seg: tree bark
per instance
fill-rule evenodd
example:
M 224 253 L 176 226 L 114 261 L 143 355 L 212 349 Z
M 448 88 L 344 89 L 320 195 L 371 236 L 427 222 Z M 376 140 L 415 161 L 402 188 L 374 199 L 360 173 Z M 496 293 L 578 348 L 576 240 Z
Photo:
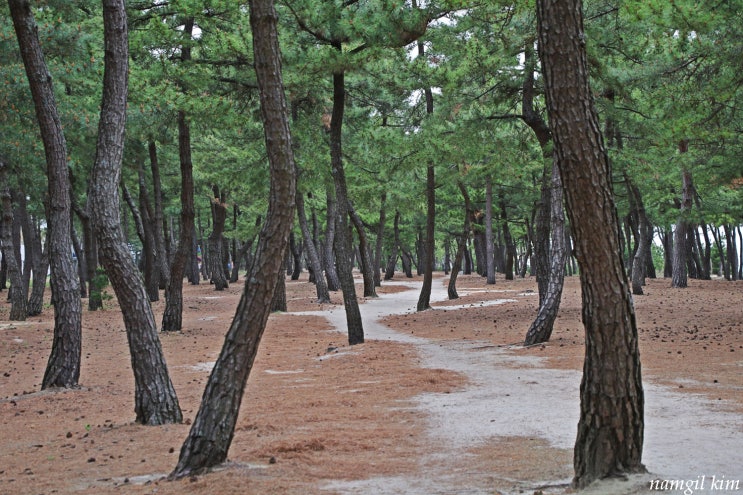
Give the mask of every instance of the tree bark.
M 374 283 L 376 287 L 381 286 L 381 268 L 384 232 L 386 217 L 386 210 L 385 206 L 386 200 L 386 193 L 382 193 L 380 202 L 379 221 L 377 228 L 375 243 L 374 262 Z
M 220 193 L 219 188 L 215 185 L 213 189 L 214 196 L 211 201 L 212 217 L 212 230 L 208 238 L 210 271 L 210 280 L 216 291 L 221 291 L 228 288 L 228 282 L 226 274 L 226 267 L 223 261 L 223 234 L 225 227 L 227 212 L 227 206 L 225 202 L 225 198 Z
M 154 425 L 181 422 L 182 416 L 174 388 L 169 377 L 149 299 L 125 242 L 121 227 L 118 189 L 123 155 L 128 78 L 128 40 L 126 11 L 123 0 L 103 0 L 105 60 L 103 94 L 95 161 L 91 175 L 88 193 L 101 260 L 118 299 L 127 333 L 135 382 L 135 405 L 136 421 L 141 424 Z
M 644 402 L 638 346 L 637 329 L 630 291 L 619 248 L 619 224 L 610 184 L 611 171 L 589 85 L 581 0 L 537 0 L 537 11 L 540 55 L 542 62 L 550 124 L 555 146 L 555 155 L 565 191 L 567 208 L 576 244 L 576 254 L 580 268 L 586 345 L 583 378 L 581 385 L 581 411 L 574 453 L 574 487 L 581 489 L 598 479 L 625 473 L 646 472 L 641 462 L 644 424 Z
M 349 209 L 349 204 L 342 152 L 342 127 L 345 105 L 345 76 L 342 70 L 333 74 L 333 107 L 330 128 L 330 136 L 331 174 L 334 180 L 337 212 L 335 217 L 336 225 L 335 248 L 337 270 L 343 296 L 346 318 L 349 345 L 359 344 L 364 342 L 363 324 L 358 306 L 352 269 L 352 252 L 350 231 L 348 227 Z M 340 42 L 336 49 L 341 50 Z
M 402 257 L 401 252 L 400 229 L 399 230 L 400 213 L 398 209 L 396 211 L 393 223 L 393 244 L 392 251 L 388 259 L 385 273 L 384 280 L 389 280 L 393 278 L 398 257 Z
M 34 270 L 34 276 L 32 288 L 27 307 L 27 316 L 36 316 L 41 314 L 43 310 L 44 297 L 50 260 L 49 259 L 49 245 L 47 241 L 44 245 L 40 262 L 38 268 Z
M 47 241 L 50 247 L 51 281 L 54 303 L 54 335 L 52 349 L 42 381 L 42 389 L 53 387 L 73 387 L 78 384 L 81 358 L 81 312 L 80 291 L 71 255 L 70 227 L 70 190 L 66 144 L 57 110 L 52 83 L 52 78 L 45 63 L 39 42 L 37 26 L 28 0 L 9 0 L 9 5 L 33 99 L 46 157 L 49 200 L 48 231 Z
M 349 202 L 349 215 L 359 237 L 359 246 L 364 292 L 364 297 L 374 298 L 378 297 L 375 290 L 373 270 L 368 240 L 362 220 Z
M 496 284 L 495 271 L 495 253 L 493 229 L 493 200 L 492 179 L 489 174 L 486 178 L 486 186 L 485 225 L 486 262 L 486 284 Z
M 537 315 L 527 332 L 524 345 L 533 345 L 549 341 L 560 306 L 560 300 L 564 283 L 565 262 L 567 253 L 564 223 L 562 184 L 559 171 L 558 164 L 554 161 L 551 182 L 551 188 L 550 223 L 551 227 L 550 242 L 550 259 L 549 276 L 544 299 L 540 305 Z
M 337 291 L 340 287 L 340 283 L 336 267 L 336 254 L 334 249 L 336 234 L 336 229 L 337 203 L 334 192 L 329 189 L 326 192 L 326 203 L 327 207 L 326 214 L 326 227 L 324 253 L 323 259 L 324 263 L 326 280 L 329 291 Z
M 159 256 L 156 238 L 156 232 L 158 229 L 158 225 L 154 220 L 154 212 L 149 197 L 144 171 L 143 165 L 140 161 L 138 169 L 139 195 L 139 200 L 141 212 L 139 220 L 142 224 L 143 244 L 143 249 L 145 258 L 144 269 L 145 286 L 151 303 L 159 300 L 160 279 L 162 272 L 158 262 Z M 134 208 L 131 209 L 136 223 L 137 221 L 137 215 Z
M 0 243 L 3 255 L 7 260 L 7 269 L 11 284 L 11 290 L 9 294 L 11 305 L 9 316 L 9 321 L 25 321 L 27 316 L 27 301 L 26 292 L 22 290 L 23 282 L 21 268 L 15 254 L 15 245 L 12 234 L 13 218 L 13 212 L 12 199 L 8 183 L 7 175 L 8 165 L 4 158 L 0 155 L 0 201 L 2 209 L 2 219 L 0 223 Z
M 630 177 L 625 174 L 625 179 L 630 197 L 631 203 L 636 211 L 637 219 L 637 246 L 631 266 L 631 275 L 632 293 L 635 295 L 642 295 L 645 282 L 646 269 L 647 265 L 646 256 L 648 252 L 647 246 L 648 240 L 647 230 L 652 228 L 649 223 L 642 198 L 639 189 L 632 181 Z
M 686 288 L 688 284 L 687 279 L 687 239 L 689 228 L 689 224 L 686 216 L 691 209 L 693 196 L 693 185 L 690 171 L 686 170 L 682 170 L 682 198 L 679 209 L 679 217 L 674 234 L 672 265 L 672 288 Z M 682 143 L 681 150 L 685 149 Z
M 170 278 L 170 270 L 164 226 L 165 226 L 163 208 L 163 197 L 156 143 L 153 141 L 148 142 L 148 150 L 153 186 L 153 231 L 155 235 L 155 241 L 157 252 L 156 258 L 160 273 L 158 278 L 160 283 L 158 289 L 165 289 Z
M 471 227 L 470 223 L 471 211 L 470 199 L 467 191 L 463 183 L 458 182 L 458 186 L 462 195 L 464 200 L 465 214 L 462 235 L 457 237 L 457 242 L 458 246 L 450 276 L 447 289 L 449 301 L 459 297 L 456 288 L 456 283 L 463 259 L 467 250 L 467 240 L 470 234 Z
M 306 248 L 311 268 L 315 275 L 315 284 L 318 303 L 330 303 L 330 298 L 325 278 L 323 275 L 322 265 L 317 250 L 310 232 L 305 209 L 304 198 L 301 191 L 297 190 L 295 199 L 298 220 Z
M 178 137 L 181 180 L 181 205 L 179 243 L 170 270 L 171 275 L 166 288 L 165 294 L 166 304 L 162 319 L 161 331 L 180 331 L 182 327 L 183 295 L 183 278 L 186 270 L 186 266 L 191 260 L 192 246 L 194 231 L 194 193 L 193 170 L 191 151 L 190 129 L 185 111 L 179 109 L 177 118 L 178 124 Z M 184 27 L 184 37 L 191 38 L 194 22 L 193 18 L 188 18 Z M 189 60 L 191 55 L 190 45 L 186 44 L 182 48 L 181 57 L 183 61 Z
M 278 38 L 276 31 L 277 16 L 271 0 L 250 0 L 251 24 L 254 43 L 255 68 L 260 89 L 261 107 L 271 174 L 271 190 L 267 217 L 259 238 L 255 261 L 251 265 L 243 293 L 220 355 L 211 374 L 203 396 L 201 405 L 188 436 L 181 449 L 179 461 L 171 476 L 177 478 L 202 472 L 224 461 L 227 457 L 245 388 L 269 314 L 270 304 L 278 274 L 282 269 L 282 259 L 275 254 L 285 252 L 292 224 L 295 195 L 295 169 L 288 120 L 288 115 L 281 77 Z
M 503 237 L 505 243 L 506 255 L 504 277 L 507 280 L 514 280 L 514 267 L 517 257 L 516 245 L 515 244 L 509 227 L 506 201 L 505 196 L 501 193 L 500 204 Z M 562 204 L 560 204 L 560 208 L 562 208 Z
M 433 278 L 433 272 L 435 257 L 435 214 L 436 210 L 435 197 L 435 168 L 432 162 L 427 165 L 426 195 L 427 201 L 426 232 L 424 255 L 420 260 L 419 266 L 422 265 L 423 273 L 423 282 L 417 305 L 417 311 L 423 311 L 431 308 L 430 301 Z M 426 88 L 427 94 L 430 92 L 430 88 Z

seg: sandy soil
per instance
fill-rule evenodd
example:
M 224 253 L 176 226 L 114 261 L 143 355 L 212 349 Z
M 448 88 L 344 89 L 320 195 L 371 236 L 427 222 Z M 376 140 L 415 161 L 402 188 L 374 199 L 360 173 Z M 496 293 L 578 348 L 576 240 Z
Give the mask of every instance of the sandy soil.
M 241 284 L 217 293 L 208 284 L 185 287 L 184 331 L 160 336 L 185 419 L 185 424 L 149 427 L 133 424 L 133 381 L 123 324 L 114 299 L 101 312 L 85 313 L 81 389 L 38 392 L 52 338 L 52 310 L 22 323 L 7 322 L 8 302 L 0 304 L 0 494 L 368 494 L 455 494 L 566 493 L 572 473 L 572 447 L 578 415 L 578 393 L 583 346 L 578 279 L 567 279 L 561 311 L 551 343 L 526 349 L 519 345 L 538 306 L 534 279 L 503 281 L 487 287 L 480 276 L 459 276 L 460 300 L 444 301 L 445 278 L 435 279 L 435 311 L 414 312 L 420 280 L 396 279 L 378 290 L 382 297 L 362 303 L 368 342 L 352 347 L 347 346 L 340 293 L 333 296 L 334 304 L 321 306 L 313 302 L 314 288 L 304 280 L 288 283 L 289 313 L 272 315 L 246 393 L 228 463 L 207 475 L 172 482 L 163 479 L 173 468 L 239 297 Z M 692 281 L 687 290 L 671 290 L 667 280 L 649 280 L 645 295 L 635 299 L 646 393 L 646 436 L 644 460 L 652 475 L 603 484 L 593 490 L 598 493 L 646 493 L 651 479 L 698 480 L 693 492 L 717 491 L 710 480 L 740 481 L 739 494 L 743 487 L 743 282 Z M 158 318 L 164 303 L 153 304 Z

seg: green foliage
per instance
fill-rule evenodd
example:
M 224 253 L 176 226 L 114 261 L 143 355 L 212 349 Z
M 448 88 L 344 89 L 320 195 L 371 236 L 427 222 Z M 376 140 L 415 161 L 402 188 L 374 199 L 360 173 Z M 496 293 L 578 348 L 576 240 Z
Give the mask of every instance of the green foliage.
M 425 221 L 425 170 L 430 163 L 435 165 L 437 185 L 437 247 L 462 230 L 463 204 L 457 182 L 466 184 L 475 208 L 483 209 L 485 177 L 491 177 L 498 202 L 503 201 L 514 238 L 524 239 L 539 195 L 544 153 L 522 117 L 525 49 L 535 47 L 536 29 L 533 2 L 464 2 L 456 0 L 410 3 L 398 0 L 363 0 L 356 2 L 301 0 L 278 4 L 283 66 L 297 164 L 302 172 L 298 186 L 306 199 L 308 213 L 325 223 L 325 193 L 330 180 L 327 125 L 332 104 L 331 75 L 342 69 L 347 76 L 343 147 L 350 198 L 364 221 L 372 227 L 377 223 L 382 195 L 386 196 L 388 234 L 396 210 L 401 211 L 403 242 L 411 248 Z M 651 222 L 666 227 L 677 222 L 681 170 L 691 170 L 699 201 L 689 218 L 696 222 L 740 224 L 743 220 L 743 153 L 741 113 L 740 54 L 743 50 L 743 2 L 738 0 L 710 6 L 691 0 L 668 2 L 625 1 L 613 4 L 591 0 L 585 2 L 586 35 L 592 82 L 615 174 L 615 188 L 621 215 L 629 209 L 623 181 L 628 177 L 639 186 Z M 166 218 L 179 217 L 179 157 L 176 116 L 182 110 L 190 121 L 198 216 L 208 231 L 212 185 L 227 194 L 228 204 L 240 212 L 226 234 L 244 240 L 254 237 L 267 204 L 268 178 L 247 8 L 240 1 L 224 0 L 152 3 L 128 2 L 131 56 L 126 159 L 122 180 L 135 192 L 139 163 L 147 163 L 147 143 L 157 143 Z M 93 160 L 102 74 L 102 24 L 99 4 L 53 1 L 36 11 L 42 41 L 52 74 L 66 134 L 77 203 L 84 206 L 88 171 Z M 1 5 L 0 14 L 0 152 L 15 166 L 13 181 L 29 193 L 33 213 L 43 215 L 44 155 L 7 5 Z M 538 65 L 536 69 L 534 110 L 546 120 Z M 433 88 L 433 114 L 427 114 L 424 88 Z M 188 40 L 182 28 L 186 19 L 194 19 L 194 35 Z M 185 46 L 191 49 L 191 61 L 180 60 Z M 678 152 L 681 141 L 688 141 L 688 152 Z

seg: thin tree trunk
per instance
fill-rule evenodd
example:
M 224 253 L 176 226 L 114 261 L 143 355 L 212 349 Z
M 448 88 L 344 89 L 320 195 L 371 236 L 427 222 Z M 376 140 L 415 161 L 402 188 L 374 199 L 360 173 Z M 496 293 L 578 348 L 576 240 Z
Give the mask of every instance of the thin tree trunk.
M 302 252 L 303 250 L 302 241 L 297 242 L 293 232 L 290 235 L 290 250 L 292 259 L 292 263 L 291 280 L 297 280 L 300 278 L 302 271 Z
M 221 291 L 228 288 L 228 281 L 225 273 L 226 269 L 223 259 L 223 234 L 225 226 L 227 214 L 227 207 L 223 193 L 221 195 L 219 189 L 216 185 L 213 188 L 214 196 L 211 203 L 212 215 L 212 231 L 208 237 L 210 272 L 210 282 L 213 284 L 216 291 Z
M 34 274 L 32 290 L 28 303 L 27 312 L 28 316 L 36 316 L 41 314 L 43 310 L 44 297 L 50 261 L 49 258 L 49 245 L 47 241 L 43 247 L 41 259 L 38 268 L 34 270 Z
M 381 287 L 381 268 L 384 233 L 386 217 L 386 209 L 385 205 L 386 201 L 386 193 L 382 193 L 380 202 L 379 221 L 377 228 L 375 243 L 375 248 L 373 265 L 374 273 L 374 283 L 376 287 Z
M 170 270 L 171 275 L 165 293 L 166 304 L 162 319 L 161 331 L 180 331 L 182 327 L 183 297 L 183 278 L 192 254 L 192 240 L 194 233 L 194 193 L 193 170 L 191 151 L 190 129 L 185 111 L 179 110 L 177 115 L 179 156 L 181 179 L 181 206 L 179 243 Z M 184 24 L 183 35 L 189 39 L 192 35 L 194 23 L 193 18 L 188 18 Z M 190 60 L 191 56 L 191 47 L 187 44 L 182 47 L 181 56 L 182 61 Z
M 21 268 L 14 253 L 15 247 L 12 234 L 13 218 L 13 209 L 11 195 L 8 185 L 7 175 L 8 165 L 0 155 L 0 200 L 2 208 L 2 220 L 0 224 L 1 231 L 0 240 L 3 256 L 7 258 L 8 270 L 8 275 L 11 281 L 11 291 L 9 295 L 11 304 L 9 316 L 9 321 L 25 321 L 27 316 L 27 300 L 25 291 L 22 289 L 23 283 Z
M 392 251 L 388 259 L 384 280 L 389 280 L 393 278 L 398 256 L 400 256 L 401 247 L 400 246 L 400 229 L 399 231 L 400 214 L 399 210 L 396 210 L 393 226 L 394 245 L 393 246 Z
M 79 279 L 80 289 L 80 298 L 88 298 L 86 278 L 87 270 L 87 263 L 84 251 L 78 238 L 73 223 L 70 221 L 71 229 L 71 240 L 77 263 L 77 271 Z
M 138 169 L 139 189 L 139 198 L 141 213 L 139 216 L 139 220 L 142 224 L 141 228 L 144 235 L 143 249 L 145 257 L 144 270 L 145 286 L 151 303 L 159 300 L 160 277 L 162 272 L 158 263 L 158 251 L 156 239 L 156 235 L 157 225 L 154 221 L 154 212 L 149 198 L 143 165 L 140 161 Z M 137 219 L 136 209 L 131 209 L 136 223 Z
M 462 235 L 457 237 L 457 244 L 458 246 L 450 276 L 447 289 L 449 301 L 459 297 L 456 288 L 456 283 L 463 259 L 467 250 L 467 240 L 470 234 L 471 227 L 470 222 L 471 212 L 470 199 L 467 191 L 463 183 L 458 182 L 458 186 L 463 197 L 465 214 L 464 216 L 463 231 Z
M 682 198 L 679 210 L 679 217 L 674 234 L 674 245 L 672 263 L 672 288 L 687 288 L 687 239 L 689 228 L 689 224 L 686 218 L 692 207 L 693 189 L 691 174 L 687 169 L 682 170 Z M 683 140 L 679 147 L 682 152 L 686 152 L 687 146 Z
M 121 226 L 118 190 L 123 154 L 128 78 L 128 49 L 127 18 L 123 0 L 103 0 L 105 48 L 104 86 L 95 162 L 92 170 L 88 193 L 101 260 L 118 298 L 126 329 L 135 381 L 135 405 L 136 421 L 141 424 L 154 425 L 181 422 L 182 416 L 176 394 L 168 373 L 157 331 L 156 323 L 148 297 L 123 237 Z
M 165 238 L 163 204 L 163 197 L 156 143 L 153 141 L 148 142 L 148 150 L 153 186 L 153 231 L 155 235 L 155 241 L 157 252 L 156 258 L 160 273 L 158 278 L 159 282 L 159 289 L 165 289 L 170 278 L 170 269 L 167 246 Z
M 644 401 L 635 317 L 629 285 L 619 249 L 619 224 L 610 184 L 611 174 L 609 159 L 604 145 L 589 83 L 581 0 L 536 0 L 540 52 L 550 126 L 555 144 L 555 157 L 559 166 L 580 269 L 583 307 L 582 315 L 586 333 L 584 371 L 580 390 L 581 411 L 574 453 L 574 487 L 581 489 L 600 478 L 646 471 L 641 461 L 644 431 Z
M 42 381 L 42 389 L 53 387 L 73 387 L 78 384 L 81 358 L 81 313 L 80 290 L 71 255 L 70 190 L 66 144 L 57 110 L 52 83 L 52 77 L 47 68 L 39 42 L 38 31 L 29 0 L 9 0 L 9 5 L 33 99 L 46 156 L 49 202 L 47 241 L 50 247 L 51 281 L 54 304 L 54 333 L 52 349 Z
M 550 214 L 551 236 L 549 277 L 544 299 L 540 305 L 537 315 L 527 332 L 524 345 L 532 345 L 549 341 L 559 309 L 564 280 L 566 253 L 564 229 L 563 196 L 562 184 L 556 160 L 553 165 L 551 184 L 551 197 Z
M 298 220 L 308 255 L 310 266 L 315 276 L 315 284 L 318 303 L 329 303 L 330 299 L 329 292 L 323 272 L 320 258 L 316 247 L 310 232 L 305 210 L 304 198 L 301 191 L 297 190 L 295 203 L 296 203 L 297 214 Z
M 501 193 L 500 204 L 503 237 L 505 243 L 506 255 L 504 277 L 507 280 L 514 280 L 514 265 L 517 258 L 516 246 L 511 233 L 508 222 L 508 215 L 505 196 Z
M 349 209 L 349 202 L 343 162 L 342 147 L 342 127 L 345 105 L 345 74 L 341 71 L 333 73 L 333 108 L 330 127 L 330 144 L 331 164 L 337 204 L 335 249 L 337 270 L 343 296 L 346 315 L 347 329 L 349 345 L 364 343 L 364 335 L 363 324 L 358 306 L 352 269 L 352 251 L 350 231 L 348 227 Z M 340 51 L 340 42 L 336 48 Z
M 243 293 L 220 355 L 212 371 L 203 396 L 201 405 L 188 436 L 181 449 L 179 461 L 171 476 L 177 478 L 202 472 L 224 461 L 232 441 L 244 391 L 268 317 L 276 279 L 282 268 L 280 258 L 275 255 L 285 251 L 292 224 L 295 198 L 295 171 L 287 113 L 280 68 L 280 54 L 276 30 L 277 16 L 271 0 L 250 0 L 251 24 L 254 41 L 254 60 L 260 88 L 261 106 L 271 173 L 271 189 L 267 218 L 259 238 L 255 261 L 251 266 Z
M 364 297 L 374 298 L 378 297 L 375 290 L 374 277 L 372 271 L 372 265 L 368 240 L 363 224 L 361 219 L 349 201 L 349 215 L 359 237 L 359 253 L 361 270 L 363 279 L 364 293 Z
M 485 223 L 486 265 L 486 284 L 496 284 L 495 271 L 495 253 L 494 246 L 493 223 L 493 200 L 492 179 L 489 174 L 486 178 L 486 188 Z
M 429 163 L 427 167 L 426 194 L 427 201 L 426 232 L 424 256 L 420 258 L 419 265 L 423 270 L 423 282 L 419 298 L 417 304 L 417 311 L 423 311 L 431 308 L 430 301 L 432 287 L 435 256 L 435 168 L 433 164 Z
M 730 280 L 734 281 L 739 279 L 738 268 L 738 259 L 735 240 L 735 234 L 734 227 L 724 223 L 723 228 L 725 234 L 726 242 L 727 266 L 728 264 L 730 275 Z
M 334 250 L 336 230 L 337 202 L 335 198 L 335 194 L 328 188 L 326 195 L 326 202 L 327 206 L 326 217 L 326 222 L 325 247 L 323 259 L 327 284 L 329 291 L 337 291 L 341 287 L 336 268 L 336 254 Z
M 646 244 L 648 241 L 647 230 L 650 226 L 640 192 L 629 176 L 625 174 L 625 180 L 629 194 L 637 216 L 637 228 L 635 236 L 637 240 L 637 246 L 634 255 L 633 263 L 631 265 L 631 277 L 632 291 L 634 295 L 642 295 L 645 282 L 645 274 L 647 263 L 645 257 L 648 251 Z

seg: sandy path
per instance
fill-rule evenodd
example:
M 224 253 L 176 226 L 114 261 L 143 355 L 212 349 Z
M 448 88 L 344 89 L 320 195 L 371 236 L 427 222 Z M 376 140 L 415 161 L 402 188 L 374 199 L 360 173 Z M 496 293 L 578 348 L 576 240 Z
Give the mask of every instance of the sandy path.
M 475 446 L 506 437 L 540 438 L 556 449 L 572 449 L 579 412 L 580 372 L 545 368 L 542 358 L 527 356 L 516 356 L 506 348 L 475 341 L 435 341 L 395 331 L 378 322 L 384 316 L 414 312 L 421 283 L 400 283 L 411 287 L 408 291 L 385 295 L 360 306 L 367 339 L 390 340 L 416 345 L 423 367 L 446 369 L 465 374 L 469 384 L 461 390 L 447 394 L 421 394 L 416 401 L 418 410 L 428 418 L 431 448 L 421 453 L 419 461 L 420 471 L 402 476 L 374 478 L 357 481 L 338 481 L 327 484 L 326 488 L 345 494 L 492 494 L 495 473 L 473 469 L 462 471 L 460 460 Z M 710 479 L 740 480 L 740 488 L 743 493 L 743 416 L 725 411 L 704 399 L 675 392 L 668 387 L 645 382 L 646 418 L 644 461 L 652 475 L 634 477 L 630 482 L 603 482 L 586 493 L 646 493 L 650 479 L 697 480 L 692 493 L 718 493 Z M 520 484 L 515 493 L 539 489 L 546 493 L 563 493 L 570 480 L 569 472 L 567 477 Z M 345 313 L 342 308 L 310 313 L 324 315 L 338 331 L 345 332 Z M 435 283 L 431 302 L 446 300 L 446 290 Z M 442 312 L 462 310 L 469 305 L 433 309 Z M 699 483 L 704 475 L 704 490 Z

